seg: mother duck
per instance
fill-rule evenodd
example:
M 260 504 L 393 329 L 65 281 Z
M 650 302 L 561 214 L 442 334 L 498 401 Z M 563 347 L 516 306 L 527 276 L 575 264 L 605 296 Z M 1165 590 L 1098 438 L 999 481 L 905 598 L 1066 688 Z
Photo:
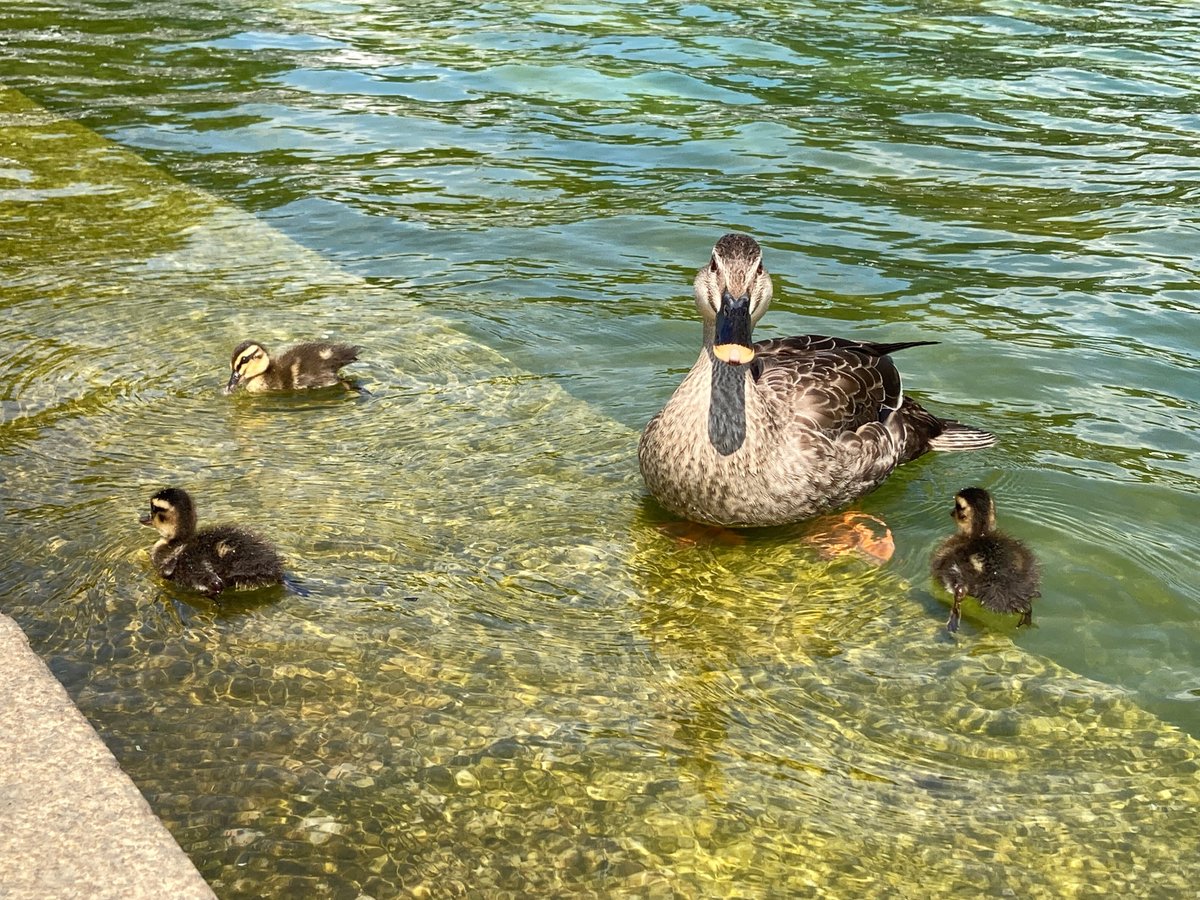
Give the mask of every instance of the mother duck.
M 696 273 L 693 297 L 704 322 L 703 347 L 698 359 L 665 406 L 647 425 L 639 445 L 640 468 L 649 490 L 666 509 L 689 520 L 721 526 L 771 526 L 799 521 L 844 505 L 876 488 L 896 466 L 931 450 L 958 451 L 992 447 L 996 438 L 988 432 L 934 416 L 902 393 L 901 376 L 889 354 L 902 349 L 934 342 L 876 343 L 816 334 L 752 342 L 752 329 L 769 307 L 774 289 L 758 243 L 749 235 L 730 233 L 716 242 L 710 262 Z

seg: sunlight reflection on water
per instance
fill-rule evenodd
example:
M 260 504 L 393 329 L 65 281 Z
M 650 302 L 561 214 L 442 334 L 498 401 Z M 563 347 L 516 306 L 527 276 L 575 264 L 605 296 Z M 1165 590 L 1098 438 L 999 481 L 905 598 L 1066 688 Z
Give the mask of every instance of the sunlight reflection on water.
M 911 888 L 1184 891 L 1197 872 L 1170 848 L 1194 843 L 1195 745 L 1162 720 L 1200 734 L 1194 481 L 1195 217 L 1197 18 L 1177 5 L 1082 7 L 1015 4 L 986 17 L 856 4 L 664 9 L 651 25 L 628 4 L 595 4 L 552 15 L 529 3 L 456 11 L 356 9 L 210 3 L 153 26 L 64 0 L 60 9 L 0 13 L 0 75 L 46 105 L 142 153 L 189 187 L 10 97 L 0 199 L 15 224 L 0 282 L 4 310 L 4 601 L 222 897 L 325 888 L 337 896 L 405 891 L 810 892 L 874 895 Z M 692 362 L 699 337 L 687 281 L 726 228 L 749 228 L 763 241 L 779 297 L 761 332 L 826 331 L 943 340 L 902 356 L 906 386 L 936 410 L 996 430 L 1002 450 L 911 464 L 862 504 L 893 527 L 898 555 L 888 568 L 822 561 L 784 529 L 725 544 L 684 546 L 665 534 L 636 474 L 636 434 Z M 217 608 L 155 579 L 135 517 L 149 491 L 170 482 L 195 490 L 203 521 L 243 520 L 271 535 L 310 594 L 254 594 Z M 927 553 L 948 530 L 948 498 L 970 482 L 995 491 L 1003 525 L 1038 547 L 1047 575 L 1032 631 L 973 614 L 956 642 L 941 634 L 947 606 L 926 579 Z M 277 344 L 318 336 L 363 343 L 362 397 L 226 398 L 220 392 L 231 346 L 252 335 Z M 39 27 L 67 13 L 78 23 L 69 39 L 43 39 Z

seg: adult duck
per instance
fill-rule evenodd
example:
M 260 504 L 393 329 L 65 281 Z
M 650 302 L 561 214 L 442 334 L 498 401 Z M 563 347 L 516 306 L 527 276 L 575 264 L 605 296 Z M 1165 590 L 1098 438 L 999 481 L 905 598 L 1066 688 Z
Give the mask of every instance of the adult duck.
M 690 520 L 720 526 L 766 526 L 797 522 L 844 505 L 879 486 L 895 467 L 930 450 L 959 451 L 992 447 L 996 438 L 988 432 L 933 415 L 903 393 L 900 373 L 888 354 L 930 342 L 878 343 L 815 334 L 754 342 L 751 330 L 769 308 L 774 289 L 758 243 L 751 236 L 733 233 L 719 238 L 709 262 L 694 277 L 694 300 L 704 322 L 703 345 L 699 358 L 662 410 L 647 425 L 639 445 L 640 470 L 651 493 L 668 510 Z

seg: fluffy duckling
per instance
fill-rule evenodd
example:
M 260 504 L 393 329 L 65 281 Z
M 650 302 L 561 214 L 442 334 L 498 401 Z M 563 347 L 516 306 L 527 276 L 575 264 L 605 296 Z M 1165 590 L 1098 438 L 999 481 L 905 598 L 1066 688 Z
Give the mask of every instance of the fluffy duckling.
M 231 358 L 231 375 L 226 387 L 226 393 L 231 393 L 240 387 L 249 392 L 282 391 L 328 387 L 344 383 L 339 372 L 340 368 L 357 360 L 359 348 L 350 344 L 322 342 L 305 342 L 292 347 L 273 359 L 259 341 L 247 340 L 236 346 Z
M 190 495 L 181 488 L 164 488 L 151 497 L 148 515 L 139 518 L 141 524 L 155 528 L 161 536 L 151 551 L 151 560 L 161 576 L 215 599 L 225 589 L 249 589 L 284 583 L 283 561 L 269 542 L 252 532 L 233 525 L 222 525 L 197 531 L 195 508 Z
M 951 515 L 956 521 L 959 533 L 948 538 L 934 553 L 931 560 L 931 573 L 953 596 L 953 604 L 947 627 L 950 632 L 958 631 L 961 600 L 968 595 L 974 597 L 986 608 L 994 612 L 1023 614 L 1017 626 L 1032 624 L 1032 600 L 1040 595 L 1038 590 L 1040 578 L 1037 560 L 1022 542 L 995 530 L 995 504 L 989 493 L 982 488 L 968 487 L 957 493 Z

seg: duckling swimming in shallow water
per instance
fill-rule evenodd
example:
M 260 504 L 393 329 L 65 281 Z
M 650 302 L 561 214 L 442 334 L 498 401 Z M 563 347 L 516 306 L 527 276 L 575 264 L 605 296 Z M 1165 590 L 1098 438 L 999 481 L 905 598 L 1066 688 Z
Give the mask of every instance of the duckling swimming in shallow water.
M 139 518 L 141 524 L 155 528 L 162 535 L 151 551 L 151 559 L 160 575 L 214 599 L 225 589 L 249 589 L 283 583 L 285 579 L 282 561 L 273 546 L 260 536 L 237 526 L 223 525 L 197 530 L 194 504 L 189 494 L 181 488 L 164 488 L 151 497 L 149 514 Z
M 231 393 L 240 387 L 249 392 L 282 391 L 327 387 L 344 383 L 339 371 L 341 367 L 357 360 L 359 348 L 350 344 L 322 342 L 305 342 L 292 347 L 273 359 L 263 345 L 257 341 L 247 340 L 236 346 L 231 359 L 231 375 L 226 387 L 226 393 Z
M 989 493 L 982 488 L 970 487 L 957 493 L 951 515 L 957 522 L 959 532 L 942 543 L 931 558 L 931 573 L 954 597 L 947 628 L 951 633 L 958 630 L 961 600 L 968 595 L 974 597 L 986 608 L 994 612 L 1023 614 L 1017 626 L 1032 624 L 1032 600 L 1040 595 L 1038 590 L 1040 578 L 1037 561 L 1030 550 L 1020 541 L 995 530 L 995 504 Z

